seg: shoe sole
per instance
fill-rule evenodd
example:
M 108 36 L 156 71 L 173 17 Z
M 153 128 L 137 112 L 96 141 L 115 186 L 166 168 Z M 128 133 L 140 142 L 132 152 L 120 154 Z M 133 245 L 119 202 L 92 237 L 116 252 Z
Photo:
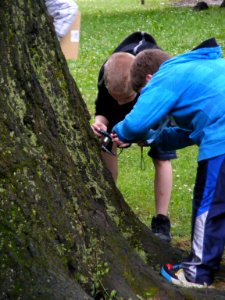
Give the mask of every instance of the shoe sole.
M 169 242 L 171 241 L 171 238 L 167 236 L 160 233 L 154 233 L 154 232 L 152 233 L 160 239 L 164 241 Z

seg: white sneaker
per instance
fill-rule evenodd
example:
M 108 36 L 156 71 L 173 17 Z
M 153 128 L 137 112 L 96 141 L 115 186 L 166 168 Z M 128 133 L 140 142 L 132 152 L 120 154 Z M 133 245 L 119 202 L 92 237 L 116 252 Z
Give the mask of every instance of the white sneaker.
M 184 271 L 181 265 L 177 265 L 167 264 L 161 268 L 160 272 L 161 274 L 165 279 L 173 284 L 178 285 L 183 287 L 187 287 L 204 288 L 209 286 L 206 283 L 202 284 L 201 284 L 190 282 L 188 281 L 185 276 Z

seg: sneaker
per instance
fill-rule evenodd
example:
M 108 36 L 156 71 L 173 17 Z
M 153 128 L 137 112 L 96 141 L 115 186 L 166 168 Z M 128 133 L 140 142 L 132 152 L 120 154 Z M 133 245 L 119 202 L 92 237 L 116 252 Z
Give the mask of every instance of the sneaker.
M 186 279 L 184 271 L 181 265 L 176 265 L 168 264 L 164 266 L 163 266 L 160 271 L 161 275 L 168 281 L 175 285 L 178 285 L 184 287 L 191 287 L 202 288 L 207 287 L 207 284 L 201 284 L 190 282 Z
M 165 241 L 170 242 L 171 238 L 170 233 L 170 229 L 171 227 L 169 218 L 167 216 L 160 214 L 156 215 L 158 216 L 152 218 L 151 227 L 151 229 L 155 236 L 159 237 L 160 239 Z

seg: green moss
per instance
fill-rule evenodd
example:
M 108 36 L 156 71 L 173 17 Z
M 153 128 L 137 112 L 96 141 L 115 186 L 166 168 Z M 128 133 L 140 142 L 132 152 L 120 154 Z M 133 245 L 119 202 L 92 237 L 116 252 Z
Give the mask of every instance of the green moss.
M 145 291 L 145 295 L 144 299 L 149 300 L 147 299 L 151 300 L 153 297 L 154 299 L 154 297 L 157 293 L 159 289 L 160 288 L 154 287 L 153 287 L 150 289 L 146 292 Z

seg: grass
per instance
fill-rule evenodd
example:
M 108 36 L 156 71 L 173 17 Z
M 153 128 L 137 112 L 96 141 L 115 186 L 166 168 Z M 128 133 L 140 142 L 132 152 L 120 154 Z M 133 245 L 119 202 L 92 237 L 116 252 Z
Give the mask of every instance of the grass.
M 215 37 L 221 46 L 225 47 L 225 9 L 217 7 L 211 7 L 207 11 L 195 12 L 189 7 L 176 7 L 168 1 L 145 0 L 145 5 L 141 5 L 139 0 L 77 0 L 82 15 L 81 20 L 81 33 L 79 59 L 75 61 L 68 61 L 71 72 L 83 96 L 91 115 L 94 115 L 94 103 L 97 91 L 97 80 L 99 69 L 102 64 L 113 51 L 116 46 L 128 35 L 135 31 L 146 31 L 152 34 L 162 48 L 173 55 L 188 51 L 207 38 Z M 189 246 L 191 223 L 192 190 L 195 178 L 197 159 L 197 147 L 189 147 L 178 152 L 179 159 L 173 161 L 174 186 L 169 211 L 172 224 L 172 230 L 173 242 L 182 247 Z M 150 159 L 144 154 L 146 167 L 143 171 L 140 166 L 141 159 L 139 147 L 134 145 L 119 156 L 119 165 L 120 171 L 118 185 L 123 194 L 125 199 L 143 222 L 149 224 L 154 211 L 153 179 L 154 173 L 153 165 Z

